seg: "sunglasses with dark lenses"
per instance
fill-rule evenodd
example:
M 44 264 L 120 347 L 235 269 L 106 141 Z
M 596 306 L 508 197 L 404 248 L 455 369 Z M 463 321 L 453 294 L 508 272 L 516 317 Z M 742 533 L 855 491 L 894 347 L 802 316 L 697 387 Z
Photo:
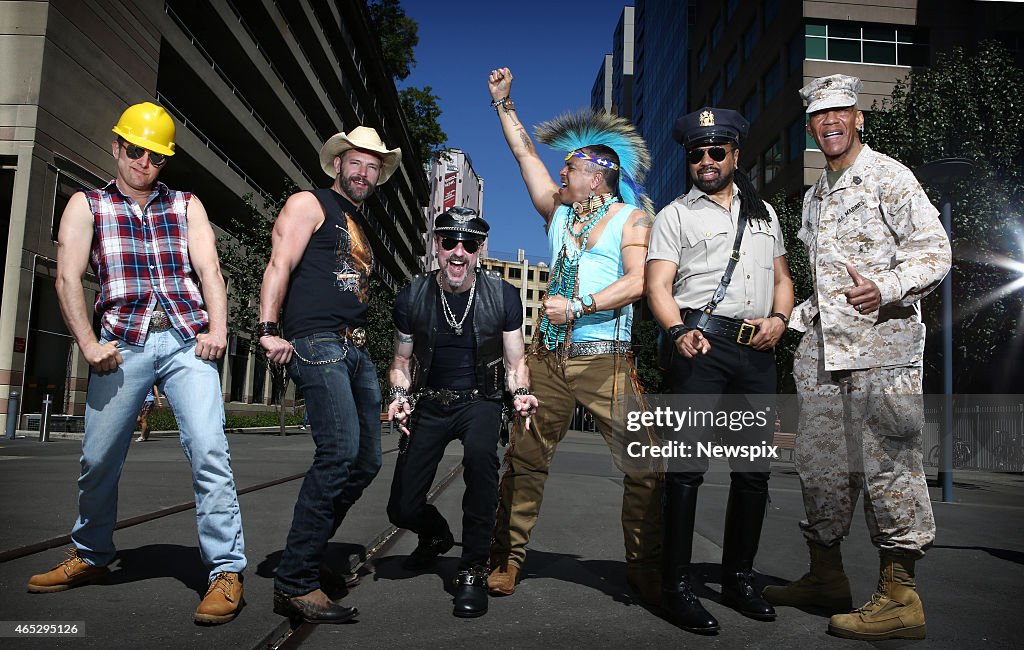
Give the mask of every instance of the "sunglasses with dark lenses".
M 460 240 L 445 237 L 441 239 L 441 244 L 445 251 L 450 251 L 454 249 L 461 243 L 465 251 L 470 254 L 476 253 L 480 246 L 480 240 L 470 239 L 472 240 Z
M 168 157 L 164 154 L 154 152 L 137 145 L 125 142 L 124 145 L 126 155 L 133 160 L 141 158 L 144 154 L 149 153 L 149 161 L 153 166 L 160 167 L 164 165 Z
M 704 149 L 693 149 L 688 151 L 687 158 L 689 164 L 694 165 L 698 164 L 703 160 L 705 152 L 710 156 L 713 161 L 720 162 L 726 158 L 728 151 L 723 147 L 719 146 L 715 146 Z

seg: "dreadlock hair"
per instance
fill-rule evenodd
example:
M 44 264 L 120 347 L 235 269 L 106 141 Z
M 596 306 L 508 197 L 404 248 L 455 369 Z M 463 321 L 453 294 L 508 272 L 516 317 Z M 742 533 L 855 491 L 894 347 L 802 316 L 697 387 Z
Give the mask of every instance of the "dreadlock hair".
M 740 206 L 740 210 L 745 216 L 748 221 L 756 220 L 760 220 L 767 224 L 771 222 L 771 217 L 765 205 L 746 172 L 745 172 L 737 166 L 735 170 L 734 179 L 742 197 Z
M 588 172 L 601 172 L 605 183 L 609 187 L 613 193 L 617 193 L 620 173 L 618 169 L 614 170 L 597 164 L 591 161 L 586 161 L 586 168 Z M 602 158 L 618 165 L 620 161 L 616 152 L 611 148 L 605 145 L 598 144 L 583 146 L 582 151 L 596 158 Z

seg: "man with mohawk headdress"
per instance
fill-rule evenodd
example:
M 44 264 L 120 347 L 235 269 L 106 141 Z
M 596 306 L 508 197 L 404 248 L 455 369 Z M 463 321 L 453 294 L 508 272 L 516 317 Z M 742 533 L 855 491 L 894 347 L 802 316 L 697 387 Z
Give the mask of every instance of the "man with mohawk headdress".
M 653 207 L 639 184 L 650 167 L 648 147 L 627 120 L 601 113 L 585 112 L 561 117 L 538 126 L 538 140 L 568 153 L 557 182 L 551 177 L 517 115 L 510 93 L 512 75 L 507 67 L 491 71 L 487 84 L 506 140 L 517 161 L 534 205 L 544 220 L 552 253 L 551 277 L 536 333 L 528 357 L 533 392 L 541 402 L 532 427 L 517 430 L 507 451 L 491 557 L 490 591 L 497 595 L 512 595 L 525 555 L 525 547 L 538 516 L 545 482 L 557 443 L 565 436 L 577 401 L 592 413 L 620 469 L 625 472 L 622 516 L 629 584 L 643 600 L 654 603 L 660 599 L 660 481 L 651 467 L 627 465 L 624 415 L 632 399 L 635 404 L 641 391 L 635 382 L 630 350 L 632 305 L 643 294 L 645 257 L 653 221 Z

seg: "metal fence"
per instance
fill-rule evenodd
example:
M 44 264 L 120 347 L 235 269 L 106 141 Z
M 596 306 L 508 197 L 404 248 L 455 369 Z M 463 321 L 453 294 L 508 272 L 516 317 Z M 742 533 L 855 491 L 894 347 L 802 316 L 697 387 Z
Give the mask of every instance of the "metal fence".
M 997 404 L 954 407 L 953 431 L 954 443 L 953 466 L 957 468 L 1020 472 L 1024 470 L 1024 404 Z M 925 413 L 928 424 L 925 437 L 925 458 L 927 464 L 937 465 L 939 456 L 937 448 L 940 442 L 938 433 L 941 429 L 942 413 L 941 408 L 927 408 Z

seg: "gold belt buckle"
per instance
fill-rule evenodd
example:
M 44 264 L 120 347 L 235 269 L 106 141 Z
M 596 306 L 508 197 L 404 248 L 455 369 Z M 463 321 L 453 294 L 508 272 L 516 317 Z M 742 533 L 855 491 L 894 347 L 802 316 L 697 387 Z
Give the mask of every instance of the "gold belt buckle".
M 756 333 L 756 328 L 754 325 L 747 323 L 742 323 L 740 326 L 739 332 L 735 341 L 740 344 L 750 346 L 752 339 Z M 746 339 L 744 340 L 745 335 L 746 335 Z
M 368 339 L 366 329 L 362 327 L 357 327 L 351 331 L 350 337 L 352 341 L 356 346 L 361 348 L 366 346 Z

